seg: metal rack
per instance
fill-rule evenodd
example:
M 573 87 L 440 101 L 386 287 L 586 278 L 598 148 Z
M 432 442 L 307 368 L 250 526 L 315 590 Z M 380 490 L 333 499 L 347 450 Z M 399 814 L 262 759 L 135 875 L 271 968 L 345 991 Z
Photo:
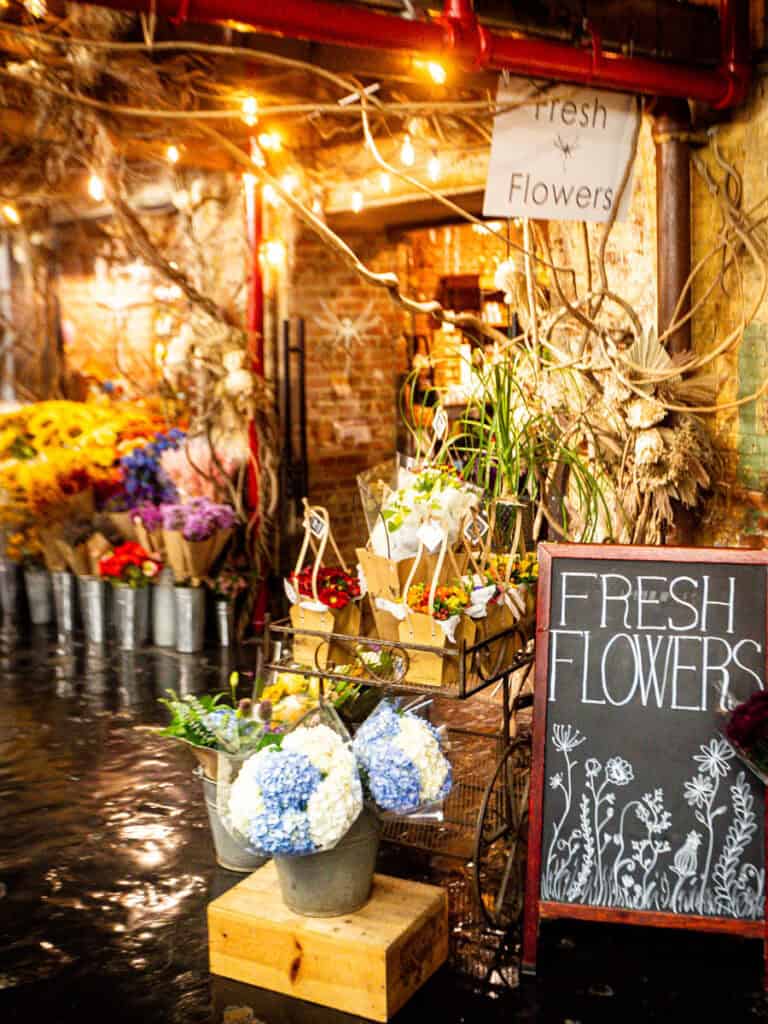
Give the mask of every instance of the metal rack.
M 532 701 L 525 691 L 535 655 L 526 625 L 511 627 L 473 643 L 444 648 L 294 627 L 289 619 L 270 624 L 270 650 L 283 652 L 296 635 L 322 640 L 315 653 L 315 666 L 299 666 L 280 657 L 267 661 L 266 668 L 334 681 L 374 686 L 396 694 L 421 694 L 463 702 L 493 687 L 492 695 L 500 696 L 501 729 L 494 731 L 448 726 L 455 781 L 439 822 L 406 818 L 386 818 L 383 831 L 386 841 L 469 863 L 476 904 L 487 924 L 503 928 L 516 920 L 522 910 L 522 883 L 530 765 L 530 738 L 526 731 L 518 732 L 518 713 Z M 407 681 L 410 653 L 426 652 L 454 661 L 454 685 L 431 685 Z M 365 669 L 359 655 L 362 649 L 390 649 L 396 668 L 387 678 Z M 349 657 L 347 663 L 325 663 L 331 647 Z M 350 667 L 357 665 L 362 671 L 352 674 Z

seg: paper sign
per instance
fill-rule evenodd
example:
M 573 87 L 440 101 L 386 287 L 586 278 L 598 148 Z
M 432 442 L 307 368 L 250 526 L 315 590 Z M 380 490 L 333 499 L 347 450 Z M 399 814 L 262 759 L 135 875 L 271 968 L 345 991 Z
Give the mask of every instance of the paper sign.
M 448 417 L 445 410 L 440 406 L 434 414 L 432 427 L 435 435 L 438 439 L 442 440 L 445 436 L 447 432 L 449 424 Z
M 316 514 L 311 514 L 309 521 L 309 530 L 316 539 L 321 539 L 325 534 L 327 526 L 325 520 L 320 516 Z
M 607 221 L 616 202 L 627 163 L 631 156 L 632 140 L 639 113 L 634 96 L 563 84 L 531 95 L 537 84 L 529 80 L 513 78 L 499 83 L 497 102 L 499 107 L 517 105 L 495 117 L 483 213 L 487 216 L 584 221 L 599 223 Z M 618 209 L 618 219 L 625 219 L 631 194 L 631 176 Z
M 479 514 L 468 521 L 464 528 L 464 538 L 471 544 L 478 544 L 484 539 L 489 529 L 489 524 L 486 518 Z

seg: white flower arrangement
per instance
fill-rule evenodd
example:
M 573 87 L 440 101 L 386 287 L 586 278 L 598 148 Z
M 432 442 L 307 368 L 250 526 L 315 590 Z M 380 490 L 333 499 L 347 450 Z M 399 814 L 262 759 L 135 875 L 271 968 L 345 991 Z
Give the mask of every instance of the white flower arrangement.
M 372 531 L 371 544 L 374 553 L 397 561 L 416 555 L 421 540 L 428 550 L 436 550 L 446 533 L 450 545 L 457 540 L 461 523 L 469 511 L 480 503 L 478 491 L 445 468 L 431 467 L 417 472 L 407 484 L 389 495 L 382 506 L 381 517 Z
M 362 788 L 354 754 L 342 737 L 327 725 L 321 724 L 312 727 L 300 727 L 285 736 L 279 749 L 274 747 L 260 751 L 245 761 L 229 792 L 228 809 L 232 827 L 255 850 L 274 855 L 293 855 L 313 853 L 334 847 L 348 831 L 361 812 L 363 804 Z

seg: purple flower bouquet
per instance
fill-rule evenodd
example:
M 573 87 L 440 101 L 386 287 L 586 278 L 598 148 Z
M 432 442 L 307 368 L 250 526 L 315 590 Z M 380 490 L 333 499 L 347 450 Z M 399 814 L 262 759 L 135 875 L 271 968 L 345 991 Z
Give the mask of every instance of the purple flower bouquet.
M 228 505 L 215 503 L 206 498 L 196 498 L 184 504 L 168 504 L 161 506 L 162 530 L 167 561 L 173 571 L 176 582 L 199 586 L 208 575 L 227 544 L 237 521 L 234 510 Z

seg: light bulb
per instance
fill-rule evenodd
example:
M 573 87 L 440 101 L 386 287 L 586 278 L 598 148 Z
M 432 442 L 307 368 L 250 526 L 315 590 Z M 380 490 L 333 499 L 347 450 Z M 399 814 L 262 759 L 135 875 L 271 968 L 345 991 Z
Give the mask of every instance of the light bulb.
M 439 179 L 441 174 L 441 163 L 437 153 L 433 153 L 428 162 L 428 174 L 431 181 L 436 183 Z
M 321 217 L 323 213 L 323 206 L 322 201 L 320 197 L 316 196 L 312 202 L 311 209 L 312 213 L 319 217 Z
M 391 190 L 391 179 L 390 175 L 386 172 L 382 172 L 379 179 L 381 189 L 385 194 L 389 194 Z
M 253 126 L 258 122 L 258 100 L 253 96 L 246 96 L 241 103 L 242 119 L 246 125 Z
M 173 165 L 177 164 L 180 158 L 180 149 L 175 145 L 171 144 L 166 149 L 166 158 L 169 163 Z
M 264 256 L 267 263 L 270 267 L 278 268 L 284 265 L 286 257 L 286 248 L 284 243 L 279 240 L 270 240 L 265 243 L 264 248 Z
M 426 64 L 426 68 L 430 76 L 435 83 L 436 84 L 441 85 L 445 84 L 447 77 L 447 72 L 445 67 L 440 63 L 436 61 L 428 61 Z
M 356 188 L 352 193 L 351 200 L 351 207 L 353 212 L 357 214 L 362 211 L 364 204 L 364 199 L 362 191 Z
M 11 204 L 3 204 L 0 211 L 5 219 L 10 223 L 16 225 L 20 224 L 20 217 L 16 207 Z
M 275 205 L 278 201 L 278 196 L 276 191 L 271 184 L 268 183 L 263 186 L 262 193 L 264 201 L 270 205 Z
M 413 166 L 415 159 L 415 152 L 410 134 L 406 134 L 400 153 L 400 159 L 403 165 L 408 166 Z
M 47 12 L 47 5 L 46 0 L 23 0 L 24 6 L 30 15 L 35 18 L 40 19 L 44 18 Z
M 281 184 L 284 190 L 290 194 L 292 194 L 299 187 L 299 178 L 295 173 L 287 172 L 281 179 Z
M 279 133 L 275 130 L 268 132 L 262 132 L 258 137 L 258 142 L 263 150 L 274 152 L 279 152 L 282 147 L 282 139 Z
M 102 180 L 97 174 L 92 174 L 89 179 L 88 184 L 88 193 L 93 200 L 99 202 L 103 201 L 105 197 L 105 188 Z

